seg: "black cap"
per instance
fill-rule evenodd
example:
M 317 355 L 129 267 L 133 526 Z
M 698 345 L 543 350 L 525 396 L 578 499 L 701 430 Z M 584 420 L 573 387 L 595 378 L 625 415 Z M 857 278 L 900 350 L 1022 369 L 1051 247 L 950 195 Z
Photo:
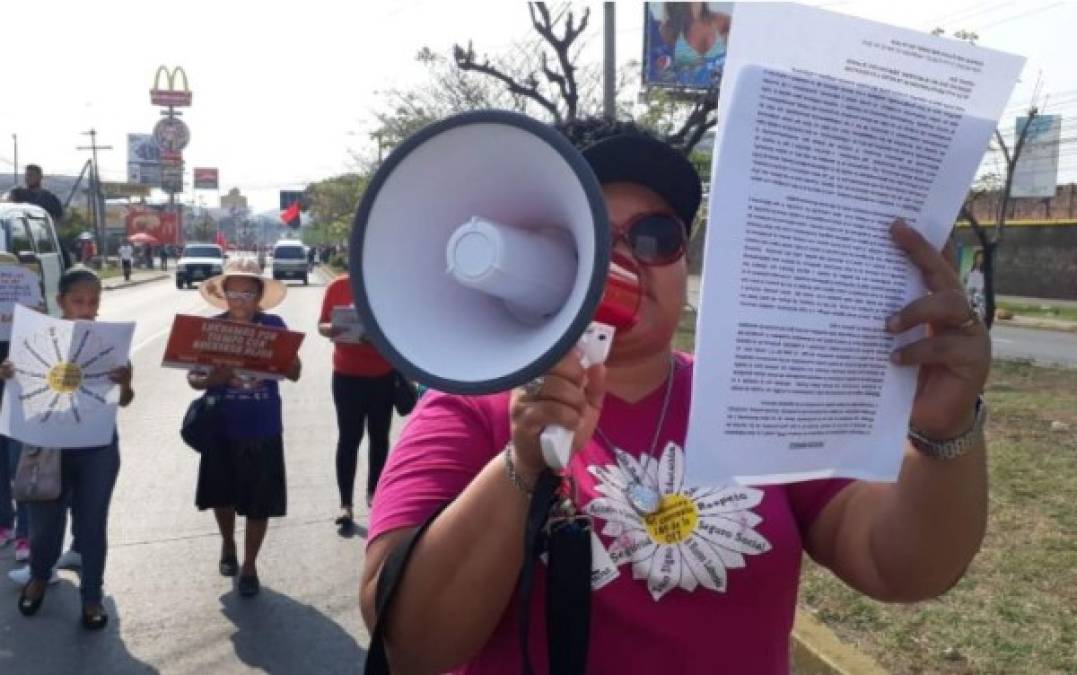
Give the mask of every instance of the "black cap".
M 596 175 L 600 183 L 627 182 L 640 184 L 652 190 L 664 199 L 683 222 L 689 234 L 702 197 L 701 178 L 693 165 L 683 155 L 659 140 L 643 134 L 633 133 L 622 133 L 602 139 L 582 149 L 582 153 Z

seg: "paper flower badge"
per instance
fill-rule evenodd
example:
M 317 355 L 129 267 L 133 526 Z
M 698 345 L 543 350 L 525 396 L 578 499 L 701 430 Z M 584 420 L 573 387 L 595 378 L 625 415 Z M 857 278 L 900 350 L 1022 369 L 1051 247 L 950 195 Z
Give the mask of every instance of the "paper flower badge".
M 760 504 L 765 492 L 748 486 L 698 487 L 683 489 L 684 451 L 672 441 L 666 446 L 659 459 L 646 455 L 638 459 L 619 449 L 614 449 L 617 464 L 588 467 L 597 480 L 596 491 L 601 494 L 583 508 L 587 514 L 607 521 L 601 533 L 614 539 L 608 550 L 615 565 L 632 564 L 633 579 L 645 580 L 652 597 L 657 601 L 676 586 L 692 593 L 699 586 L 718 592 L 725 592 L 728 584 L 727 569 L 746 567 L 747 557 L 763 554 L 771 549 L 771 544 L 753 529 L 764 520 L 750 510 Z M 642 488 L 656 492 L 660 498 L 658 506 L 651 514 L 641 510 L 632 496 Z

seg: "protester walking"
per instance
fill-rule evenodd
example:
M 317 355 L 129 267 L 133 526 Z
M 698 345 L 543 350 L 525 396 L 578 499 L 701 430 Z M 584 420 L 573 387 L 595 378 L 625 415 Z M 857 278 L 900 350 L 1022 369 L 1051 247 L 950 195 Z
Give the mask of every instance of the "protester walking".
M 195 505 L 201 510 L 212 509 L 223 541 L 218 568 L 221 575 L 229 577 L 239 575 L 238 590 L 242 596 L 254 596 L 261 590 L 256 561 L 266 533 L 269 518 L 286 516 L 286 486 L 282 436 L 282 404 L 277 381 L 241 377 L 229 368 L 216 367 L 208 371 L 193 371 L 187 376 L 190 387 L 217 396 L 221 443 L 216 447 L 201 452 Z M 237 258 L 227 264 L 224 273 L 203 283 L 199 289 L 203 297 L 211 306 L 226 310 L 215 318 L 285 329 L 285 324 L 279 316 L 267 312 L 285 299 L 286 287 L 280 281 L 263 278 L 256 260 L 249 258 Z M 243 564 L 239 566 L 234 532 L 236 513 L 246 518 Z M 286 376 L 291 381 L 299 380 L 301 365 L 298 356 Z
M 363 618 L 384 639 L 394 672 L 530 673 L 523 660 L 534 663 L 534 672 L 786 674 L 800 568 L 805 551 L 859 593 L 881 600 L 907 602 L 939 596 L 960 579 L 981 544 L 986 522 L 987 487 L 982 405 L 979 399 L 991 362 L 988 335 L 965 299 L 958 276 L 947 260 L 912 228 L 895 222 L 890 234 L 933 291 L 888 319 L 884 328 L 892 334 L 929 329 L 890 357 L 899 366 L 920 368 L 903 467 L 896 484 L 834 479 L 779 485 L 685 486 L 684 446 L 693 386 L 693 359 L 673 347 L 687 288 L 686 242 L 701 199 L 700 179 L 691 163 L 673 148 L 626 123 L 582 119 L 564 128 L 602 184 L 616 258 L 637 265 L 643 296 L 636 325 L 618 333 L 606 364 L 585 370 L 573 352 L 543 376 L 510 393 L 471 397 L 428 391 L 393 450 L 374 499 L 361 588 Z M 551 424 L 574 430 L 573 456 L 565 468 L 568 494 L 584 520 L 547 520 L 559 480 L 545 465 L 539 434 Z M 536 531 L 551 537 L 548 566 L 522 544 Z M 421 532 L 406 570 L 400 555 Z M 691 452 L 726 453 L 738 450 L 718 444 Z M 378 583 L 391 577 L 399 580 L 393 593 Z
M 338 429 L 338 437 L 335 460 L 337 482 L 340 499 L 340 512 L 334 523 L 342 527 L 351 527 L 354 521 L 353 497 L 359 447 L 366 429 L 368 440 L 368 465 L 365 503 L 370 504 L 388 453 L 395 378 L 395 371 L 370 342 L 362 340 L 357 343 L 335 342 L 333 356 L 332 390 Z M 319 319 L 319 334 L 335 339 L 343 332 L 341 327 L 332 325 L 333 308 L 354 308 L 350 276 L 344 273 L 328 285 L 324 296 Z
M 107 550 L 107 524 L 110 501 L 120 467 L 119 436 L 115 435 L 110 443 L 99 447 L 62 449 L 60 455 L 61 491 L 57 500 L 29 502 L 31 529 L 31 578 L 22 589 L 17 607 L 24 616 L 34 615 L 41 607 L 48 584 L 60 559 L 65 530 L 66 513 L 69 503 L 81 553 L 80 589 L 82 601 L 81 625 L 90 630 L 102 629 L 107 623 L 108 615 L 102 604 L 102 590 Z M 96 320 L 101 296 L 101 282 L 92 270 L 77 266 L 65 272 L 60 279 L 57 300 L 63 319 L 90 321 Z M 119 387 L 119 406 L 128 406 L 134 397 L 131 365 L 127 364 L 111 371 L 107 377 Z M 0 367 L 0 378 L 9 379 L 14 375 L 14 366 L 6 360 Z
M 124 242 L 118 249 L 118 254 L 120 258 L 122 271 L 125 281 L 130 281 L 134 260 L 134 248 L 130 243 Z
M 12 484 L 20 454 L 20 441 L 0 435 L 0 547 L 4 547 L 11 543 L 14 549 L 14 561 L 19 562 L 27 562 L 30 557 L 29 524 L 29 510 L 26 502 L 15 502 L 12 493 Z

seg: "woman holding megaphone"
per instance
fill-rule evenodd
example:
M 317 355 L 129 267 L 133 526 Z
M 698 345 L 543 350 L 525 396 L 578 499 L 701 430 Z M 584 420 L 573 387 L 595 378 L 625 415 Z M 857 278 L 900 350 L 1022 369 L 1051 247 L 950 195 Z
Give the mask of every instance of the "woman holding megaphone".
M 911 424 L 942 440 L 971 434 L 967 453 L 945 461 L 909 448 L 897 484 L 825 479 L 786 485 L 684 487 L 684 439 L 694 370 L 692 357 L 671 346 L 687 292 L 686 242 L 700 201 L 700 178 L 684 156 L 629 124 L 585 120 L 561 130 L 580 150 L 602 185 L 614 241 L 614 259 L 638 272 L 642 297 L 634 326 L 620 331 L 605 364 L 585 368 L 574 351 L 543 376 L 510 393 L 471 397 L 430 392 L 418 406 L 382 474 L 374 502 L 362 586 L 362 610 L 377 644 L 384 644 L 394 673 L 434 673 L 566 672 L 788 673 L 789 638 L 794 616 L 801 557 L 805 551 L 855 589 L 877 600 L 910 601 L 938 596 L 956 583 L 980 546 L 986 518 L 985 451 L 975 406 L 989 367 L 989 346 L 982 326 L 964 321 L 967 309 L 959 292 L 939 292 L 908 306 L 887 325 L 894 333 L 927 324 L 932 336 L 895 353 L 897 363 L 923 366 Z M 565 488 L 549 522 L 531 512 L 532 493 L 550 488 L 540 436 L 554 424 L 574 432 Z M 961 288 L 956 275 L 942 256 L 909 227 L 894 225 L 893 238 L 937 290 Z M 549 557 L 536 563 L 531 543 L 546 539 Z M 391 593 L 378 592 L 383 578 L 396 579 Z M 381 657 L 372 645 L 368 669 Z M 581 587 L 576 561 L 586 565 Z

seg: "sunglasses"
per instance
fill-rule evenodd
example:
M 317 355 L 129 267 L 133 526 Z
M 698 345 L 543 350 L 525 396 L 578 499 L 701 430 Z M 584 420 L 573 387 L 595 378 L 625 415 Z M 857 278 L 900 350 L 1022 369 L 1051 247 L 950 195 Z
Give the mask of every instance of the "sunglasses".
M 257 293 L 248 291 L 224 291 L 223 295 L 227 300 L 244 301 L 252 301 L 257 297 Z
M 685 253 L 687 246 L 686 228 L 682 221 L 674 214 L 663 212 L 638 214 L 622 228 L 613 228 L 613 245 L 622 240 L 628 245 L 634 258 L 641 264 L 647 266 L 664 266 L 679 260 Z

